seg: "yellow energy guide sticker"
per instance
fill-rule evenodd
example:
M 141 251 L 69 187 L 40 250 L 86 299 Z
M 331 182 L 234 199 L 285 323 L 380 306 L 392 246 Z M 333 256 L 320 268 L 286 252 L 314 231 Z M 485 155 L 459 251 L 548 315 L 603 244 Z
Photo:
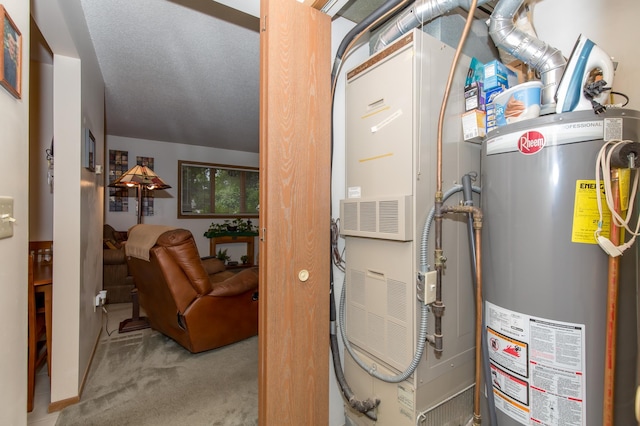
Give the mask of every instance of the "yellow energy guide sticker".
M 607 207 L 604 192 L 604 184 L 601 180 L 599 191 L 596 191 L 596 180 L 577 180 L 576 183 L 574 208 L 572 232 L 572 242 L 577 243 L 597 244 L 594 234 L 598 227 L 599 218 L 599 214 L 596 196 L 599 194 L 602 206 L 602 232 L 599 234 L 609 239 L 610 231 L 610 212 Z
M 618 170 L 619 181 L 620 203 L 620 210 L 624 212 L 628 210 L 629 206 L 629 195 L 631 179 L 631 169 L 627 168 Z

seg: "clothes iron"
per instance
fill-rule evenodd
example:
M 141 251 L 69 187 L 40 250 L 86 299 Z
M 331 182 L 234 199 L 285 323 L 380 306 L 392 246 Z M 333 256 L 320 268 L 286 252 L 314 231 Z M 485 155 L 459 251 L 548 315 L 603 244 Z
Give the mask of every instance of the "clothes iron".
M 601 105 L 607 102 L 608 91 L 612 88 L 614 73 L 614 65 L 612 60 L 605 52 L 589 39 L 580 35 L 574 47 L 559 84 L 556 93 L 556 113 L 594 109 L 597 113 L 605 108 Z

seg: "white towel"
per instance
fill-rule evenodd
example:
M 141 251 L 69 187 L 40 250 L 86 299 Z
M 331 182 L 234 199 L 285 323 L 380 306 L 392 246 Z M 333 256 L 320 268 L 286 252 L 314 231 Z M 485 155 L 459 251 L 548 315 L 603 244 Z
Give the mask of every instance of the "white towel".
M 129 229 L 127 241 L 125 245 L 125 255 L 149 261 L 150 261 L 149 251 L 155 244 L 159 236 L 165 232 L 175 229 L 175 227 L 160 225 L 156 225 L 138 224 Z

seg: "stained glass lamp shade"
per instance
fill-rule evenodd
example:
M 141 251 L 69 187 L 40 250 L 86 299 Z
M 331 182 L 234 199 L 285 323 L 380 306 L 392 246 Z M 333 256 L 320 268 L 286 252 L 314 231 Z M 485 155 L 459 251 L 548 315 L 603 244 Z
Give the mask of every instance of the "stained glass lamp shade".
M 144 189 L 151 190 L 172 188 L 167 184 L 151 169 L 145 166 L 136 165 L 107 186 L 112 187 L 137 187 L 138 207 L 138 223 L 142 223 L 142 193 Z

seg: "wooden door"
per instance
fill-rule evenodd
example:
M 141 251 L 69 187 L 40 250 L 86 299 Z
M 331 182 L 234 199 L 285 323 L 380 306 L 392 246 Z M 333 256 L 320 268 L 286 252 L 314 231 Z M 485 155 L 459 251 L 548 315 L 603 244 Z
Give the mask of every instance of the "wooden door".
M 295 0 L 261 0 L 260 175 L 260 251 L 259 402 L 259 425 L 322 425 L 328 423 L 329 343 L 330 197 L 330 18 L 310 6 Z

